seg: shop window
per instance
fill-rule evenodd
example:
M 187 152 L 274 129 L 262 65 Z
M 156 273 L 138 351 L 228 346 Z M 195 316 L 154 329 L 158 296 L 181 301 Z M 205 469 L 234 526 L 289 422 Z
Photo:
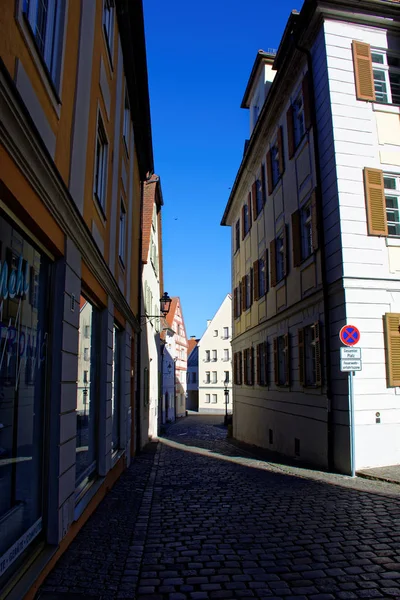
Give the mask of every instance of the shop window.
M 76 455 L 76 478 L 77 498 L 90 481 L 95 478 L 97 470 L 97 428 L 98 412 L 96 383 L 99 375 L 97 359 L 98 355 L 97 345 L 98 341 L 98 312 L 95 306 L 82 295 L 80 299 L 78 369 L 77 402 L 76 414 L 77 422 Z M 85 345 L 89 342 L 84 336 L 87 326 L 91 332 L 90 341 L 90 348 Z
M 62 42 L 64 23 L 65 6 L 63 0 L 23 0 L 23 13 L 28 22 L 34 38 L 37 49 L 44 61 L 53 82 L 59 88 L 62 48 Z
M 0 270 L 1 274 L 0 299 L 0 545 L 0 577 L 9 569 L 31 542 L 37 539 L 42 529 L 43 503 L 43 475 L 46 410 L 46 381 L 50 380 L 50 374 L 46 375 L 49 303 L 50 292 L 49 285 L 50 262 L 45 254 L 40 251 L 7 219 L 0 215 Z M 33 303 L 32 286 L 35 298 Z
M 113 329 L 113 347 L 112 370 L 112 451 L 117 452 L 120 447 L 120 431 L 121 409 L 121 359 L 122 353 L 121 342 L 122 332 L 115 323 Z

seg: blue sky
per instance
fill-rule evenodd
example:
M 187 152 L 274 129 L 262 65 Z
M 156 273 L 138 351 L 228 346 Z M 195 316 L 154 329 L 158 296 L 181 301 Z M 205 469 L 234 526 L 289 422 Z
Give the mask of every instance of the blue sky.
M 196 2 L 189 0 L 143 0 L 145 25 L 155 171 L 161 178 L 164 201 L 162 217 L 163 234 L 164 288 L 171 296 L 180 296 L 188 336 L 202 337 L 207 320 L 213 317 L 231 287 L 230 228 L 219 226 L 243 153 L 244 142 L 249 136 L 249 113 L 240 106 L 257 51 L 277 48 L 291 10 L 301 8 L 303 0 L 203 0 Z

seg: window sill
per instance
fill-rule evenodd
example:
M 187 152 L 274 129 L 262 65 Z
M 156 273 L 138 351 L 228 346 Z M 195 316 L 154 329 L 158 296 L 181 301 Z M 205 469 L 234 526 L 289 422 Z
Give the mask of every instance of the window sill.
M 393 114 L 400 115 L 400 106 L 392 104 L 388 104 L 382 103 L 372 102 L 372 107 L 374 112 L 381 112 Z
M 308 131 L 305 131 L 305 132 L 299 141 L 296 147 L 292 156 L 289 160 L 296 159 L 303 149 L 305 145 L 305 140 L 309 141 L 308 140 Z
M 93 195 L 94 203 L 102 223 L 104 227 L 105 227 L 107 219 L 104 210 L 100 201 L 96 193 L 94 191 Z
M 283 278 L 278 281 L 274 287 L 275 287 L 275 290 L 279 290 L 284 285 L 286 280 L 286 276 L 283 277 Z
M 389 246 L 396 247 L 400 247 L 400 237 L 387 237 L 385 238 L 386 246 L 391 247 Z
M 312 252 L 307 258 L 303 259 L 302 260 L 301 264 L 299 266 L 300 270 L 303 270 L 310 266 L 311 264 L 315 262 L 315 252 Z

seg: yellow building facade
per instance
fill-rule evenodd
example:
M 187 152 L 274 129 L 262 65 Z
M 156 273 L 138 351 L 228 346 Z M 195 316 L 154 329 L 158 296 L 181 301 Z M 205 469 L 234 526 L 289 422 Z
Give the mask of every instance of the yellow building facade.
M 135 453 L 135 339 L 139 330 L 141 181 L 153 170 L 153 162 L 142 3 L 110 0 L 41 2 L 31 0 L 1 2 L 0 28 L 0 598 L 32 597 L 40 582 Z

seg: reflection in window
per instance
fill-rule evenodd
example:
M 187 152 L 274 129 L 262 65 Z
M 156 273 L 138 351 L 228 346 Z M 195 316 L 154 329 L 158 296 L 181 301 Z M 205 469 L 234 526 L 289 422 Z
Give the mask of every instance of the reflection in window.
M 80 301 L 78 370 L 77 406 L 76 410 L 77 424 L 76 461 L 76 485 L 79 490 L 95 475 L 97 456 L 97 438 L 96 433 L 97 411 L 95 386 L 98 373 L 97 369 L 95 345 L 96 341 L 96 309 L 85 297 L 81 296 Z M 89 344 L 86 336 L 90 330 Z

